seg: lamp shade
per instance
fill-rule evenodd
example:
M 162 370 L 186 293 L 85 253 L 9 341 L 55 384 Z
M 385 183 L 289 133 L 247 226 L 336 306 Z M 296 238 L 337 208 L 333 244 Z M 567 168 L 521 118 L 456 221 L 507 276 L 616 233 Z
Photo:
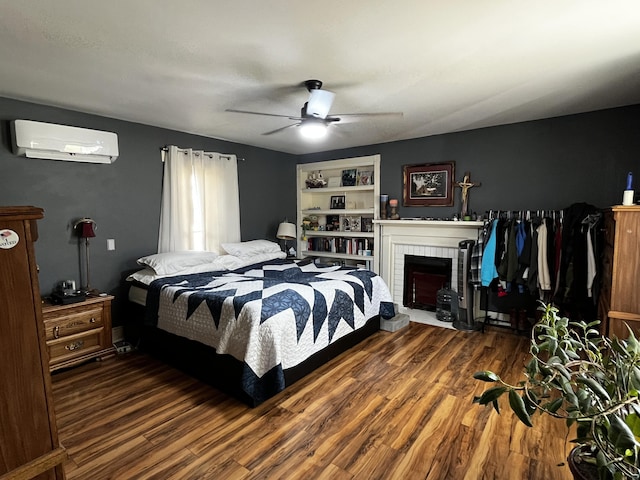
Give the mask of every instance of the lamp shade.
M 94 231 L 95 221 L 89 218 L 84 218 L 75 223 L 75 227 L 77 230 L 79 237 L 84 238 L 92 238 L 96 236 Z
M 279 224 L 278 230 L 276 236 L 278 239 L 287 240 L 292 240 L 296 238 L 296 226 L 292 223 L 287 222 L 283 222 Z

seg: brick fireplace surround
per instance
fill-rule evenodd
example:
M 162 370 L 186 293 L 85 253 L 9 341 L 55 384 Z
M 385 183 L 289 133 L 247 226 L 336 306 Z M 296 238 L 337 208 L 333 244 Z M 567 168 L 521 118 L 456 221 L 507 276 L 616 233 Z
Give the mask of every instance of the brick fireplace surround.
M 477 240 L 478 231 L 482 226 L 483 222 L 465 221 L 409 220 L 379 220 L 375 222 L 380 226 L 380 242 L 378 246 L 380 254 L 380 274 L 387 284 L 389 288 L 394 302 L 398 305 L 400 312 L 409 314 L 412 319 L 424 316 L 424 313 L 409 309 L 403 306 L 404 269 L 405 255 L 423 256 L 452 259 L 452 276 L 451 287 L 457 290 L 458 272 L 458 243 L 463 240 Z

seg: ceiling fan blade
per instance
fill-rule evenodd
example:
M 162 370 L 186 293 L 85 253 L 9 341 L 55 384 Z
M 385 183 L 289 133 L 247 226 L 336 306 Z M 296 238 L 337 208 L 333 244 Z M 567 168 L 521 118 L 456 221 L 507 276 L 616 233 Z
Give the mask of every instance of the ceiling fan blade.
M 287 115 L 274 114 L 250 111 L 241 110 L 233 109 L 227 109 L 224 111 L 230 112 L 248 114 L 254 115 L 267 116 L 285 118 L 290 118 L 297 121 L 297 117 L 293 117 L 293 118 Z
M 292 127 L 299 126 L 300 124 L 301 123 L 298 123 L 289 125 L 283 127 L 270 131 L 262 133 L 262 135 L 271 135 Z
M 351 113 L 335 114 L 336 116 L 343 117 L 348 117 L 352 118 L 357 117 L 401 117 L 403 116 L 403 112 L 379 112 L 377 113 Z

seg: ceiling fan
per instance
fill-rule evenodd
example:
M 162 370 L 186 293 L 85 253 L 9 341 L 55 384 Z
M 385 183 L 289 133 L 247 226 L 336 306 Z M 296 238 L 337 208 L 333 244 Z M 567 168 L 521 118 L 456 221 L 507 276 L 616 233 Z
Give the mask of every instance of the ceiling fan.
M 340 114 L 329 116 L 329 111 L 334 100 L 335 94 L 327 90 L 322 89 L 322 82 L 319 80 L 312 79 L 304 81 L 304 85 L 308 90 L 310 95 L 308 100 L 304 103 L 299 117 L 234 109 L 226 109 L 227 112 L 231 112 L 256 115 L 286 118 L 298 122 L 263 133 L 262 135 L 269 135 L 277 133 L 292 127 L 301 127 L 300 131 L 302 135 L 308 138 L 320 138 L 326 135 L 328 127 L 333 124 L 341 122 L 343 117 L 355 118 L 360 117 L 378 117 L 382 116 L 391 117 L 400 117 L 404 113 L 398 112 L 360 113 Z

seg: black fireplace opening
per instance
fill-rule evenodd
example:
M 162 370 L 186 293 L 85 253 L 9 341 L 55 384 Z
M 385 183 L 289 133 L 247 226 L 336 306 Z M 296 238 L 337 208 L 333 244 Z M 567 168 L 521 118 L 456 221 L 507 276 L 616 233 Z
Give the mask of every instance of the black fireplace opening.
M 437 297 L 438 290 L 451 285 L 452 275 L 452 258 L 447 258 L 424 256 L 404 255 L 404 272 L 403 303 L 405 307 L 432 311 L 436 311 Z

